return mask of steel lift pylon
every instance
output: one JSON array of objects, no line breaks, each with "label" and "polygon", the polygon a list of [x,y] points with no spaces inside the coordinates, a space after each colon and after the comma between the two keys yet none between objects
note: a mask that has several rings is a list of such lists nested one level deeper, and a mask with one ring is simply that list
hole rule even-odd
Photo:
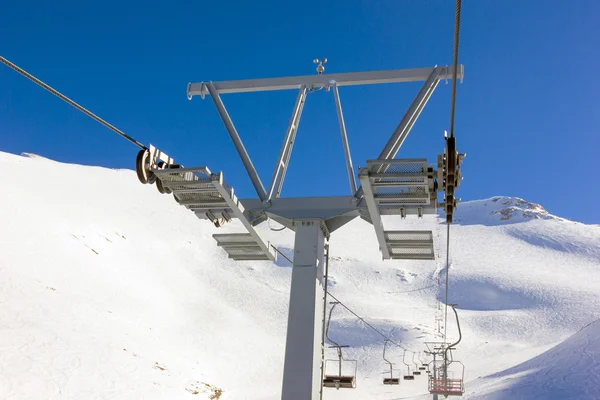
[{"label": "steel lift pylon", "polygon": [[[412,260],[429,260],[435,258],[432,231],[384,230],[381,216],[394,215],[402,218],[432,214],[443,204],[437,203],[437,193],[447,185],[437,182],[446,176],[448,150],[438,157],[437,171],[423,159],[395,159],[396,154],[440,81],[453,79],[453,68],[448,66],[424,68],[330,74],[323,74],[326,59],[316,60],[318,75],[232,81],[188,83],[187,98],[210,96],[240,157],[257,194],[257,198],[238,199],[233,190],[226,182],[222,172],[213,173],[206,166],[187,168],[175,163],[174,159],[151,145],[137,154],[136,169],[141,183],[156,183],[160,193],[172,193],[176,201],[202,219],[207,219],[218,227],[237,217],[246,231],[233,234],[214,234],[214,238],[231,259],[243,261],[274,260],[277,254],[273,246],[263,239],[255,227],[270,218],[295,232],[294,252],[282,391],[282,400],[316,400],[322,396],[323,345],[324,341],[325,251],[331,233],[359,216],[373,225],[383,259]],[[333,94],[343,144],[350,189],[349,196],[280,198],[281,192],[304,105],[309,92],[322,89]],[[345,86],[394,83],[424,81],[424,84],[377,159],[367,161],[367,167],[358,169],[358,187],[352,161],[338,88]],[[296,89],[298,94],[269,186],[265,189],[221,98],[223,94]],[[459,182],[460,154],[452,153],[454,179]],[[462,80],[464,73],[462,65],[457,68],[457,78]]]},{"label": "steel lift pylon", "polygon": [[[452,223],[452,213],[456,206],[455,190],[461,182],[460,167],[464,155],[456,152],[456,140],[453,134],[453,111],[451,121],[451,136],[447,137],[444,154],[438,155],[437,172],[423,159],[398,160],[394,158],[440,80],[463,79],[463,67],[457,63],[457,40],[455,40],[455,67],[440,67],[333,74],[323,74],[326,59],[316,60],[318,75],[236,81],[189,83],[187,93],[189,99],[196,95],[210,96],[234,144],[259,198],[238,199],[233,190],[225,181],[222,172],[213,173],[206,166],[186,168],[152,145],[147,147],[3,57],[0,61],[142,149],[135,160],[138,179],[145,184],[155,184],[160,193],[173,195],[175,200],[200,218],[209,220],[218,228],[237,217],[245,232],[212,235],[231,259],[242,261],[275,260],[277,250],[262,238],[255,226],[271,218],[296,232],[289,309],[282,396],[284,400],[316,399],[322,396],[322,391],[326,271],[325,253],[331,233],[358,216],[373,224],[383,259],[435,259],[431,231],[384,230],[381,215],[399,216],[433,214],[438,207],[444,207],[447,222]],[[279,198],[307,93],[322,89],[333,91],[345,155],[351,196],[305,198]],[[361,186],[357,188],[338,87],[415,81],[426,81],[376,160],[367,161],[367,168],[359,168],[358,175]],[[221,99],[220,94],[297,89],[298,95],[268,191],[264,187]],[[448,367],[452,362],[445,353],[442,379],[449,384]],[[437,191],[445,191],[445,203],[437,203]],[[444,388],[444,395],[456,395],[459,390]],[[438,393],[437,383],[433,389],[435,399]]]}]

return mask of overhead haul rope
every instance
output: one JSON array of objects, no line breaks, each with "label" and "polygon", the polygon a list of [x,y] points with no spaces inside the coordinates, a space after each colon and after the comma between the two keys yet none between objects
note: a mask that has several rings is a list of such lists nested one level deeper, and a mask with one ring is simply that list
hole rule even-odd
[{"label": "overhead haul rope", "polygon": [[147,147],[117,128],[78,104],[35,77],[19,67],[5,58],[0,56],[0,62],[1,62],[20,74],[24,76],[45,89],[82,112],[103,125],[127,140],[146,151]]},{"label": "overhead haul rope", "polygon": [[450,225],[448,222],[447,227],[447,240],[446,263],[446,271],[445,294],[445,306],[444,329],[444,341],[446,341],[447,335],[447,321],[448,309],[449,287],[449,249],[450,239],[449,241],[450,235]]},{"label": "overhead haul rope", "polygon": [[[437,327],[437,333],[442,335],[441,329],[442,315],[443,317],[441,296],[437,296],[436,308],[434,318],[434,323]],[[441,218],[436,217],[436,253],[439,254],[440,259],[442,260],[441,249],[441,241],[440,235],[441,227],[440,229],[441,222]],[[437,276],[437,285],[438,293],[440,293],[442,286],[442,282],[440,276],[441,272],[443,268],[443,261],[440,261],[440,267]]]},{"label": "overhead haul rope", "polygon": [[339,303],[357,318],[361,321],[367,326],[373,330],[385,339],[391,343],[401,348],[406,351],[413,353],[415,353],[414,351],[410,350],[403,346],[402,346],[390,338],[379,330],[368,323],[365,319],[361,317],[352,310],[338,299],[332,294],[329,292],[327,292],[327,295],[330,296]]},{"label": "overhead haul rope", "polygon": [[[456,86],[458,63],[459,40],[461,8],[461,0],[456,0],[454,27],[453,59],[453,74],[451,100],[450,128],[450,137],[453,138],[454,134],[455,106],[456,102]],[[446,263],[445,313],[444,330],[444,340],[447,341],[447,327],[448,305],[449,281],[449,252],[450,236],[450,223],[447,222],[447,240]]]},{"label": "overhead haul rope", "polygon": [[456,0],[454,28],[453,61],[453,70],[452,91],[451,104],[450,127],[450,137],[454,137],[454,124],[455,110],[456,90],[456,86],[458,63],[459,38],[460,28],[461,4],[461,0]]},{"label": "overhead haul rope", "polygon": [[424,290],[431,288],[433,288],[437,286],[436,284],[431,284],[433,285],[430,285],[415,289],[403,291],[388,291],[384,293],[395,294],[402,294],[407,293],[416,292]]},{"label": "overhead haul rope", "polygon": [[[332,294],[325,287],[326,291],[326,295],[331,297],[362,322],[381,336],[386,340],[395,345],[401,348],[406,351],[414,353],[414,351],[410,350],[394,341],[378,329],[373,326],[351,309],[342,302]],[[271,245],[274,249],[276,251],[280,254],[289,262],[293,264],[292,260],[281,252],[277,247]]]},{"label": "overhead haul rope", "polygon": [[293,265],[293,261],[288,257],[280,250],[278,248],[271,244],[271,247],[282,256],[291,264]]}]

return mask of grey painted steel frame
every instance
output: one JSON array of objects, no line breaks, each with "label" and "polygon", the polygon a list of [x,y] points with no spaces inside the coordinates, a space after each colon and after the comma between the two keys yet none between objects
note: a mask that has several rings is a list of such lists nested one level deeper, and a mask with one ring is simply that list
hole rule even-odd
[{"label": "grey painted steel frame", "polygon": [[295,231],[294,254],[288,320],[283,378],[282,400],[315,400],[319,399],[321,387],[321,344],[323,328],[323,321],[321,317],[323,313],[325,237],[321,227],[321,220],[299,220],[295,222]]},{"label": "grey painted steel frame", "polygon": [[[425,80],[425,83],[381,153],[379,159],[393,158],[396,154],[441,79],[447,80],[452,79],[453,67],[448,66],[442,67],[435,66],[431,68],[422,68],[334,74],[313,75],[282,78],[274,78],[188,84],[188,99],[195,95],[201,95],[203,99],[206,94],[210,94],[251,179],[257,193],[262,201],[267,201],[273,198],[273,191],[278,198],[286,171],[293,142],[288,145],[289,140],[285,140],[280,155],[280,160],[286,160],[285,150],[288,146],[286,165],[280,172],[281,161],[277,164],[274,174],[277,183],[271,182],[268,195],[264,189],[262,183],[220,98],[218,93],[230,93],[281,90],[300,88],[302,93],[307,88],[313,88],[317,86],[329,88],[333,85],[336,96],[336,107],[339,103],[338,86],[344,86],[419,81]],[[464,66],[460,65],[457,72],[457,79],[464,79]],[[356,199],[360,200],[364,189],[360,187],[354,193]],[[295,108],[299,105],[301,111],[306,99],[305,94],[297,98],[302,100]],[[289,134],[295,114],[295,112],[288,128]],[[347,159],[347,168],[350,161],[348,148]],[[292,134],[294,138],[297,129],[297,125]],[[338,110],[338,118],[341,111],[341,104]],[[341,129],[346,130],[341,121]],[[347,136],[342,133],[343,138]]]},{"label": "grey painted steel frame", "polygon": [[[346,73],[313,75],[277,78],[272,78],[230,81],[189,83],[187,89],[187,94],[189,99],[196,95],[204,96],[209,93],[208,87],[211,83],[220,94],[233,93],[265,91],[298,89],[304,86],[310,89],[317,87],[330,87],[334,80],[338,86],[345,86],[404,82],[425,81],[431,74],[434,68],[426,68],[404,69]],[[453,66],[442,67],[440,79],[451,80],[453,73]],[[464,66],[460,65],[457,71],[457,79],[462,79],[464,75]]]},{"label": "grey painted steel frame", "polygon": [[[378,207],[371,190],[368,173],[358,175],[368,199],[366,210],[354,201],[354,197],[292,199],[273,199],[272,205],[264,201],[269,198],[231,121],[218,94],[245,92],[297,89],[336,86],[333,93],[337,93],[337,86],[419,81],[427,81],[411,108],[390,140],[401,144],[424,105],[423,98],[430,96],[440,79],[452,79],[453,67],[433,67],[416,69],[316,75],[282,78],[188,84],[188,97],[210,94],[222,118],[260,198],[240,201],[249,205],[245,213],[241,205],[235,208],[244,215],[236,215],[242,222],[246,222],[248,230],[255,233],[247,217],[252,213],[279,216],[281,221],[291,223],[296,231],[286,346],[282,400],[318,399],[321,384],[319,366],[321,360],[319,355],[323,321],[319,317],[322,313],[324,253],[325,237],[320,222],[325,222],[327,230],[334,231],[327,223],[336,219],[335,227],[339,227],[367,211],[374,224],[384,258],[390,258],[383,234],[383,228]],[[431,77],[437,73],[439,79],[429,90]],[[461,65],[456,78],[463,78],[463,69]],[[394,212],[382,208],[381,213]],[[312,215],[317,218],[308,221]],[[269,193],[273,191],[273,181]]]},{"label": "grey painted steel frame", "polygon": [[217,109],[242,161],[255,189],[260,199],[263,201],[267,201],[267,194],[255,168],[252,163],[250,158],[232,121],[219,95],[220,94],[211,81],[206,86]]},{"label": "grey painted steel frame", "polygon": [[[239,199],[245,208],[244,215],[255,225],[263,221],[260,217],[265,215],[293,230],[293,221],[297,219],[323,219],[330,233],[359,216],[369,216],[368,207],[364,204],[355,204],[354,197],[350,196],[332,196],[330,197],[310,197],[304,198],[300,197],[271,199],[270,205],[263,204],[259,199],[253,198]],[[431,204],[415,206],[411,205],[403,206],[407,215],[418,215],[420,208],[424,214],[435,214],[435,204]],[[398,207],[394,208],[383,208],[379,210],[380,215],[398,215]]]},{"label": "grey painted steel frame", "polygon": [[273,174],[268,194],[268,200],[271,200],[272,197],[279,198],[291,156],[292,149],[295,139],[301,115],[306,99],[306,87],[302,86],[299,93],[293,110],[292,117],[289,123],[283,143]]}]

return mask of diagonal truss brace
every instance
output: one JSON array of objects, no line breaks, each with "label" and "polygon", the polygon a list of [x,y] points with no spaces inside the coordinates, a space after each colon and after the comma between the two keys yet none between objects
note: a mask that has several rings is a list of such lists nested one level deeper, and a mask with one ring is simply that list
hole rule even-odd
[{"label": "diagonal truss brace", "polygon": [[245,209],[242,204],[235,195],[233,189],[225,185],[223,178],[223,174],[219,172],[211,175],[211,182],[225,201],[227,202],[233,213],[235,215],[250,234],[267,257],[271,260],[275,260],[275,255],[269,244],[265,242],[249,221],[244,214]]},{"label": "diagonal truss brace", "polygon": [[[378,159],[394,159],[404,141],[436,88],[440,80],[445,78],[448,67],[441,67],[435,66],[431,71],[424,84],[410,106],[379,155]],[[355,196],[358,200],[363,196],[364,184],[357,191]],[[386,172],[379,170],[375,172]],[[462,73],[459,75],[462,77]]]},{"label": "diagonal truss brace", "polygon": [[372,223],[374,227],[382,255],[383,259],[389,259],[390,257],[389,250],[386,242],[383,224],[377,203],[375,199],[375,194],[373,191],[369,181],[369,173],[368,169],[361,169],[359,172],[359,179],[364,192],[364,196]]},{"label": "diagonal truss brace", "polygon": [[340,99],[337,83],[333,83],[333,91],[335,99],[337,112],[345,155],[348,177],[352,196],[356,194],[357,189],[355,177],[352,162],[348,140],[346,130]]},{"label": "diagonal truss brace", "polygon": [[427,79],[419,92],[390,138],[377,159],[394,159],[404,141],[436,88],[441,78],[442,72],[444,68],[436,66]]},{"label": "diagonal truss brace", "polygon": [[219,95],[219,93],[212,82],[208,82],[206,86],[221,118],[233,142],[246,170],[261,201],[267,201],[267,194],[255,168],[230,117]]},{"label": "diagonal truss brace", "polygon": [[293,109],[292,117],[289,123],[280,153],[273,174],[268,193],[268,200],[280,197],[282,187],[290,160],[291,154],[302,112],[306,99],[306,86],[303,85],[300,89],[296,102]]}]

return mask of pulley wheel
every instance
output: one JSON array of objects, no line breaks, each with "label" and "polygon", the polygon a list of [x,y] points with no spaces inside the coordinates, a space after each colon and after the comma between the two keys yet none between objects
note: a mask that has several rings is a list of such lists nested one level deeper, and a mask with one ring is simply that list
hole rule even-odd
[{"label": "pulley wheel", "polygon": [[164,188],[163,187],[162,183],[160,179],[157,179],[156,181],[156,185],[157,189],[161,194],[165,194],[166,193]]},{"label": "pulley wheel", "polygon": [[454,207],[454,192],[456,180],[457,157],[456,146],[456,141],[454,137],[449,137],[447,140],[447,146],[446,189],[445,201],[446,205],[446,221],[448,224],[452,223]]},{"label": "pulley wheel", "polygon": [[[157,189],[161,194],[165,194],[166,192],[162,184],[162,181],[159,179],[156,180],[156,185]],[[164,169],[167,165],[164,161],[160,161],[157,165],[157,168],[160,169]]]},{"label": "pulley wheel", "polygon": [[448,175],[454,176],[456,171],[457,163],[456,141],[454,137],[449,137],[447,140],[447,171]]},{"label": "pulley wheel", "polygon": [[148,149],[143,149],[138,152],[136,159],[136,173],[139,180],[142,184],[152,184],[156,179],[156,177],[150,168],[150,153]]}]

